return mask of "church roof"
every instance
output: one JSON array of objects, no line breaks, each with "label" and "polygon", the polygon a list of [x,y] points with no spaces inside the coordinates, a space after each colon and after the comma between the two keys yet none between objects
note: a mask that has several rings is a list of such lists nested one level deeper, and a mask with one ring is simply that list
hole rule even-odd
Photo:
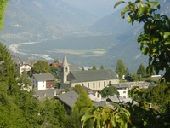
[{"label": "church roof", "polygon": [[87,71],[75,71],[71,72],[72,77],[71,82],[74,83],[85,82],[96,81],[105,80],[116,79],[116,75],[113,71],[109,70],[89,70]]}]

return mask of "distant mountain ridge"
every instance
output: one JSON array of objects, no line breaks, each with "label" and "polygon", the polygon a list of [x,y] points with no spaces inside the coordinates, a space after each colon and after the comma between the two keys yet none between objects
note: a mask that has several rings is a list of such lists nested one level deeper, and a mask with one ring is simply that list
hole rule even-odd
[{"label": "distant mountain ridge", "polygon": [[94,22],[95,16],[92,15],[82,10],[73,7],[66,3],[61,0],[49,0],[18,0],[10,0],[9,3],[6,14],[6,20],[4,33],[9,34],[7,33],[12,33],[13,35],[17,37],[17,34],[27,33],[27,37],[31,39],[31,38],[34,39],[38,38],[35,36],[50,38],[59,38],[63,36],[65,34],[71,33],[73,31],[79,31],[84,29],[85,27]]},{"label": "distant mountain ridge", "polygon": [[[9,46],[13,51],[21,56],[21,53],[25,53],[29,56],[45,56],[51,57],[60,55],[61,56],[66,53],[68,53],[68,57],[72,58],[72,62],[76,61],[79,64],[97,64],[108,65],[120,58],[121,58],[132,68],[136,67],[142,62],[146,62],[147,59],[141,55],[138,44],[136,40],[138,34],[143,28],[138,23],[134,25],[128,24],[126,20],[121,19],[120,12],[122,8],[113,9],[115,1],[111,0],[86,0],[88,1],[80,0],[75,0],[71,1],[65,0],[10,0],[9,5],[6,12],[5,25],[4,30],[0,34],[0,40]],[[161,4],[161,14],[170,14],[170,0],[160,0]],[[89,57],[87,58],[78,54],[76,50],[80,51],[82,53],[87,53]],[[96,57],[100,51],[93,51],[93,49],[101,49],[105,52]],[[55,54],[50,51],[55,50],[55,49],[59,49]],[[51,39],[54,43],[49,43]],[[22,52],[19,52],[16,50],[22,50]],[[64,42],[63,46],[60,44]],[[72,52],[66,52],[70,50]],[[91,55],[92,52],[95,55]],[[38,49],[40,51],[35,51]],[[52,46],[48,45],[52,44]],[[91,50],[90,52],[87,50]]]}]

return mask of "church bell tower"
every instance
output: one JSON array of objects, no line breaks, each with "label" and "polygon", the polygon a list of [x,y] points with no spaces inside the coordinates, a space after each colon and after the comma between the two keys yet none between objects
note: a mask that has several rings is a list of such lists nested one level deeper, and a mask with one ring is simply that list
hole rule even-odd
[{"label": "church bell tower", "polygon": [[67,83],[67,77],[70,72],[69,64],[68,64],[66,56],[65,56],[63,60],[63,66],[62,64],[63,68],[63,81],[61,82],[66,83]]}]

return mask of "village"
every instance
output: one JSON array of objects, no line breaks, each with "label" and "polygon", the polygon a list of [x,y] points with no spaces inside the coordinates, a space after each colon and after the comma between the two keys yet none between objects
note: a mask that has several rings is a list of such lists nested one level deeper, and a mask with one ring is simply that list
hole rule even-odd
[{"label": "village", "polygon": [[66,0],[0,0],[0,104],[0,128],[170,128],[170,27],[170,1],[166,0],[119,0],[115,1],[97,0],[74,0],[70,1]]},{"label": "village", "polygon": [[[57,61],[57,62],[50,63],[49,66],[54,69],[55,72],[51,73],[50,72],[44,73],[43,72],[30,74],[30,73],[32,69],[32,65],[27,63],[20,63],[17,66],[19,70],[20,76],[24,73],[29,72],[29,73],[31,77],[29,78],[31,82],[30,85],[25,85],[24,82],[21,88],[23,90],[32,91],[34,96],[39,100],[41,101],[46,99],[50,99],[54,98],[59,100],[62,104],[67,107],[67,109],[71,110],[76,102],[78,97],[78,95],[74,89],[72,89],[76,86],[82,86],[87,92],[90,99],[94,104],[96,106],[105,106],[111,103],[115,103],[124,104],[128,103],[139,104],[133,100],[129,93],[132,89],[136,88],[141,89],[146,89],[154,85],[149,82],[143,81],[129,81],[124,79],[124,82],[121,82],[121,81],[116,73],[110,69],[98,69],[92,70],[92,68],[84,67],[83,68],[83,69],[74,66],[69,63],[66,56],[65,56],[61,62]],[[100,92],[105,89],[111,87],[113,87],[117,90],[118,94],[114,93],[103,97]],[[161,77],[155,75],[151,77]]]}]

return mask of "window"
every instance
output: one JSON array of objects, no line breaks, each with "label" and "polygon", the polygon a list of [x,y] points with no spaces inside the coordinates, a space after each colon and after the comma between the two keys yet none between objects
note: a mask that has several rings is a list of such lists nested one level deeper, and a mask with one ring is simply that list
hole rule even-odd
[{"label": "window", "polygon": [[88,89],[89,87],[89,82],[88,84]]},{"label": "window", "polygon": [[123,91],[123,93],[126,93],[126,91]]},{"label": "window", "polygon": [[68,68],[66,66],[65,71],[66,72],[68,72]]}]

